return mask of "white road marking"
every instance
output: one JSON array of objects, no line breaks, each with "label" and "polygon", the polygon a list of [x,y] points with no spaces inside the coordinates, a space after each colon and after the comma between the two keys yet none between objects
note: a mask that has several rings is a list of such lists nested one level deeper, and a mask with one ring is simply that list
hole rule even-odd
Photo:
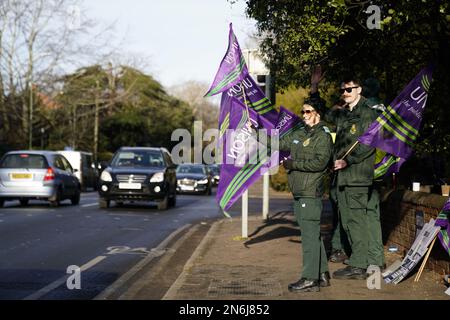
[{"label": "white road marking", "polygon": [[[157,256],[158,256],[157,252],[164,250],[172,239],[177,235],[183,231],[191,226],[191,224],[188,224],[176,230],[160,243],[157,247],[152,249],[148,255],[127,272],[118,279],[102,292],[93,299],[96,300],[106,300],[109,296],[115,292],[140,271]],[[195,231],[194,227],[189,231],[193,232]]]},{"label": "white road marking", "polygon": [[96,206],[99,204],[97,203],[89,203],[91,204],[87,204],[80,206],[83,207],[89,207]]},{"label": "white road marking", "polygon": [[[23,299],[26,300],[36,300],[62,285],[62,284],[66,283],[67,279],[70,275],[66,275],[51,283],[43,288],[28,296]],[[108,257],[104,256],[98,256],[90,261],[84,265],[80,267],[81,272],[85,271],[91,268],[102,261]]]}]

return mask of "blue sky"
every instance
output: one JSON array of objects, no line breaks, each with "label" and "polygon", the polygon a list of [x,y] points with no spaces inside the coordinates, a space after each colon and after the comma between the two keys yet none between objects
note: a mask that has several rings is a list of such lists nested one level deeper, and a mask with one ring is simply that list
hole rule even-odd
[{"label": "blue sky", "polygon": [[149,72],[166,87],[176,85],[188,80],[194,80],[211,83],[227,48],[229,23],[233,22],[233,29],[242,48],[248,48],[252,46],[248,36],[255,31],[255,22],[245,18],[245,2],[241,0],[232,5],[225,0],[90,0],[85,2],[86,13],[89,17],[102,23],[110,23],[115,21],[117,38],[126,38],[122,51],[133,52],[149,57],[149,69],[144,71]]}]

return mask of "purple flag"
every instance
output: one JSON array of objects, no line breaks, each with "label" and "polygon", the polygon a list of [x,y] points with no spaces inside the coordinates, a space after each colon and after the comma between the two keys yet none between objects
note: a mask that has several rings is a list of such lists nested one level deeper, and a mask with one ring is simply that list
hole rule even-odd
[{"label": "purple flag", "polygon": [[402,158],[394,156],[390,154],[386,154],[381,160],[381,161],[375,164],[374,176],[374,180],[382,178],[385,175],[390,175],[390,174],[399,172],[401,166],[406,160]]},{"label": "purple flag", "polygon": [[432,70],[430,66],[420,71],[418,75],[406,86],[400,94],[382,114],[375,120],[364,134],[358,139],[360,143],[380,149],[401,158],[406,159],[410,156],[413,150],[413,145],[417,138],[428,96],[429,89],[431,82]]},{"label": "purple flag", "polygon": [[[304,122],[294,113],[280,105],[279,119],[276,128],[278,130],[280,139],[299,128],[304,127]],[[280,162],[290,157],[290,151],[280,151]]]},{"label": "purple flag", "polygon": [[232,28],[232,24],[230,22],[229,41],[228,48],[226,53],[219,67],[219,69],[211,86],[205,96],[208,97],[222,92],[235,85],[244,79],[248,74],[248,70],[238,42],[236,37],[233,32]]},{"label": "purple flag", "polygon": [[435,221],[435,226],[440,226],[441,228],[440,232],[438,233],[438,237],[442,245],[448,254],[450,255],[450,220],[449,222],[450,216],[450,197],[442,209],[442,210],[438,216],[436,222]]},{"label": "purple flag", "polygon": [[223,135],[221,148],[222,160],[220,182],[218,188],[216,197],[221,208],[226,212],[239,198],[245,190],[272,167],[278,165],[279,154],[278,152],[268,155],[267,146],[259,142],[256,133],[256,129],[265,129],[269,130],[274,129],[272,123],[253,110],[248,108],[237,99],[233,97],[226,101],[229,105],[222,105],[222,108],[227,108],[229,111],[228,129]]}]

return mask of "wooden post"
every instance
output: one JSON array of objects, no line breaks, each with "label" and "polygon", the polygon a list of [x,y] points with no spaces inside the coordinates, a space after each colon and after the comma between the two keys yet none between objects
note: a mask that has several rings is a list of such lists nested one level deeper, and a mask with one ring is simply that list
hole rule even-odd
[{"label": "wooden post", "polygon": [[418,282],[423,271],[427,261],[431,252],[437,237],[438,236],[436,236],[431,243],[431,244],[428,250],[423,262],[422,263],[420,268],[414,280],[414,282]]}]

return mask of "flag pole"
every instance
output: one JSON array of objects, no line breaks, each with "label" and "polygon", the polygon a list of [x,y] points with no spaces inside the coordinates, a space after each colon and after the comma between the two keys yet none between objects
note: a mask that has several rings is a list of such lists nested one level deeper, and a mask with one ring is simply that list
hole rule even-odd
[{"label": "flag pole", "polygon": [[419,271],[416,276],[414,280],[414,282],[418,282],[420,278],[426,264],[428,260],[430,254],[432,250],[432,249],[437,237],[437,235],[436,235],[432,242],[424,259],[421,266],[420,267]]},{"label": "flag pole", "polygon": [[358,139],[349,149],[339,160],[343,160],[355,149],[359,142]]},{"label": "flag pole", "polygon": [[[242,239],[247,239],[248,237],[248,189],[243,193],[242,198]],[[247,118],[250,122],[250,118],[247,101],[245,93],[245,89],[241,81],[240,86],[241,84],[241,89],[243,93],[244,103],[246,107]]]}]

